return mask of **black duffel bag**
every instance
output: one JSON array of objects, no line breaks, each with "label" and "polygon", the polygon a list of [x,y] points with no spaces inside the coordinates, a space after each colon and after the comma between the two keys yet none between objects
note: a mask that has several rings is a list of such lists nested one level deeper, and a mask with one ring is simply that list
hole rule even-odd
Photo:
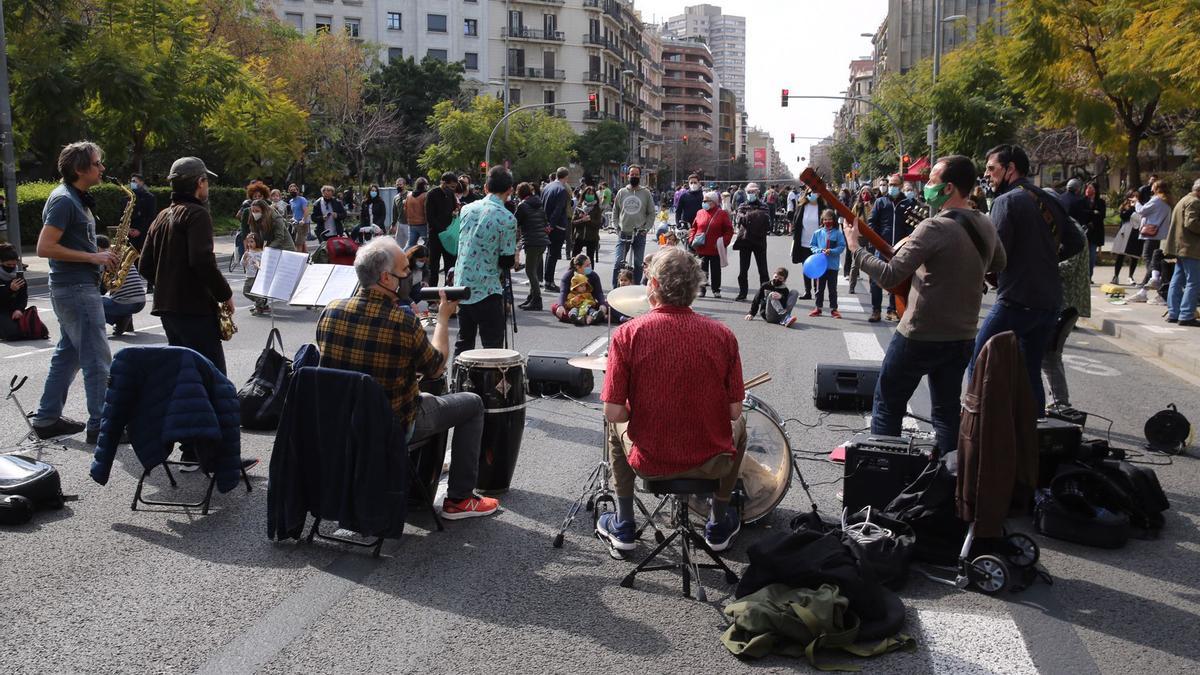
[{"label": "black duffel bag", "polygon": [[[284,356],[282,339],[278,329],[272,328],[263,351],[258,358],[253,373],[238,393],[241,415],[241,426],[246,429],[261,430],[275,430],[278,426],[292,372],[290,359]],[[278,342],[279,350],[274,349],[273,342]]]}]

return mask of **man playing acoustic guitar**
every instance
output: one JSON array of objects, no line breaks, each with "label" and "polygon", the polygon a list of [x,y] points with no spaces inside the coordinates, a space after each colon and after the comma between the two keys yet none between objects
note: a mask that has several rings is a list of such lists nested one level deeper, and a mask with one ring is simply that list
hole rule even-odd
[{"label": "man playing acoustic guitar", "polygon": [[857,222],[849,219],[844,227],[847,244],[862,272],[883,288],[892,288],[912,276],[907,308],[888,347],[874,394],[871,433],[899,437],[907,404],[923,376],[928,376],[931,401],[931,414],[939,455],[954,450],[957,444],[961,387],[964,371],[973,352],[985,273],[1001,271],[1006,265],[1006,254],[988,217],[973,210],[967,200],[975,181],[974,163],[966,156],[954,155],[937,160],[923,193],[933,216],[921,222],[889,261],[879,259],[860,246]]}]

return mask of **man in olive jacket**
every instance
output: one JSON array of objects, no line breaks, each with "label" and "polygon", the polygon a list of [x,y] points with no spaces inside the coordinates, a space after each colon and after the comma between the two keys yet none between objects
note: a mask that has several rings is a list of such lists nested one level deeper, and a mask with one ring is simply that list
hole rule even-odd
[{"label": "man in olive jacket", "polygon": [[1194,327],[1200,326],[1196,313],[1197,300],[1200,295],[1200,178],[1192,185],[1192,191],[1180,199],[1173,209],[1171,228],[1165,243],[1164,255],[1177,258],[1168,294],[1168,322]]},{"label": "man in olive jacket", "polygon": [[160,317],[169,345],[190,348],[205,356],[224,374],[226,367],[218,321],[218,305],[224,303],[231,315],[234,309],[231,288],[217,267],[213,250],[213,233],[212,218],[207,206],[210,176],[215,177],[198,157],[184,157],[175,161],[168,177],[172,187],[171,205],[160,213],[151,225],[138,268],[144,278],[154,286],[152,315]]}]

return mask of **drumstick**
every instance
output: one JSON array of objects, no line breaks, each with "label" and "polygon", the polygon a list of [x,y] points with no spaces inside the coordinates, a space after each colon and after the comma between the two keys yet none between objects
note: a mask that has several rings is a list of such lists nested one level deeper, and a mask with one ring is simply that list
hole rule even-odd
[{"label": "drumstick", "polygon": [[746,381],[744,384],[744,389],[750,389],[765,383],[771,381],[771,376],[766,371]]}]

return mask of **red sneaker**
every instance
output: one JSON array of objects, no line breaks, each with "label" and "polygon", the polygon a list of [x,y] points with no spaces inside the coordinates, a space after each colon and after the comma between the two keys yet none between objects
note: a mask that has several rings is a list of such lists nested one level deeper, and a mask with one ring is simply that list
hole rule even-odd
[{"label": "red sneaker", "polygon": [[447,498],[443,501],[442,518],[452,520],[488,516],[497,511],[499,505],[498,500],[486,497],[473,496],[462,500],[452,500]]},{"label": "red sneaker", "polygon": [[840,319],[841,315],[839,311],[835,309],[833,309],[830,313],[831,316],[836,319]]},{"label": "red sneaker", "polygon": [[808,316],[812,317],[816,317],[821,316],[822,312],[821,308],[813,308],[815,309],[811,310]]}]

